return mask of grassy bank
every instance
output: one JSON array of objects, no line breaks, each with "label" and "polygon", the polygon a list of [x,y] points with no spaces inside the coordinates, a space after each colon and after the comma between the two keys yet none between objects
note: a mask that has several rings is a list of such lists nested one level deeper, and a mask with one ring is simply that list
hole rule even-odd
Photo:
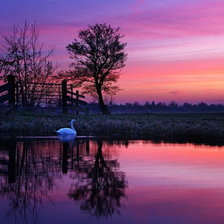
[{"label": "grassy bank", "polygon": [[[131,139],[146,139],[158,141],[183,142],[205,143],[210,144],[224,145],[224,114],[184,114],[178,113],[180,114],[118,114],[107,116],[100,115],[78,116],[75,126],[79,135],[86,135],[103,136],[112,138]],[[0,136],[19,135],[55,135],[54,131],[62,127],[69,127],[69,122],[75,116],[69,115],[55,115],[51,114],[23,112],[1,117],[0,126]]]}]

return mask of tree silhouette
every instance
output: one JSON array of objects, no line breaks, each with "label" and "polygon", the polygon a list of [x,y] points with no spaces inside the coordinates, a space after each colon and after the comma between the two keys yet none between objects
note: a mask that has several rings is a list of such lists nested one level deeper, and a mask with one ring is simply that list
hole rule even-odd
[{"label": "tree silhouette", "polygon": [[75,179],[78,181],[72,185],[70,190],[68,194],[69,198],[75,200],[82,201],[80,206],[81,210],[86,211],[92,215],[99,217],[104,216],[112,216],[115,212],[119,212],[119,208],[121,207],[121,200],[125,195],[125,188],[127,187],[127,183],[125,179],[125,174],[118,170],[120,164],[115,160],[106,160],[102,152],[102,142],[98,140],[98,150],[93,158],[85,161],[86,162],[82,161],[82,165],[79,164],[78,168],[79,172],[78,176]]},{"label": "tree silhouette", "polygon": [[[23,106],[34,106],[40,104],[40,99],[44,97],[49,92],[49,88],[47,89],[42,86],[44,85],[32,85],[28,82],[36,82],[40,83],[51,82],[51,78],[55,70],[54,64],[49,59],[53,52],[53,49],[47,50],[49,51],[43,49],[43,44],[39,42],[39,30],[37,24],[29,24],[25,21],[22,25],[15,25],[11,26],[9,32],[3,36],[3,42],[1,50],[0,61],[0,79],[6,79],[7,75],[14,75],[19,83],[19,94],[22,98],[22,102]],[[37,97],[37,90],[40,93]]]},{"label": "tree silhouette", "polygon": [[75,39],[72,43],[67,46],[67,49],[72,59],[74,60],[70,67],[71,67],[71,71],[62,73],[63,76],[68,78],[74,82],[78,87],[82,87],[85,93],[91,94],[93,96],[97,97],[99,105],[103,114],[108,114],[109,112],[108,108],[104,102],[104,94],[109,95],[115,95],[119,88],[117,85],[117,81],[119,77],[119,70],[125,66],[125,62],[127,58],[127,54],[125,54],[124,49],[127,43],[121,43],[121,39],[123,36],[119,34],[119,28],[113,28],[109,25],[105,24],[94,24],[96,25],[90,26],[86,29],[80,31],[78,36],[79,40]]},{"label": "tree silhouette", "polygon": [[11,218],[15,217],[16,222],[21,222],[25,224],[34,223],[38,223],[38,212],[42,205],[44,199],[51,200],[48,196],[48,192],[53,190],[56,184],[55,181],[62,178],[58,159],[54,159],[50,157],[46,154],[41,154],[35,150],[35,144],[31,141],[25,141],[20,144],[15,142],[9,143],[9,163],[8,172],[0,176],[0,198],[7,198],[9,205],[7,212],[7,216]]}]

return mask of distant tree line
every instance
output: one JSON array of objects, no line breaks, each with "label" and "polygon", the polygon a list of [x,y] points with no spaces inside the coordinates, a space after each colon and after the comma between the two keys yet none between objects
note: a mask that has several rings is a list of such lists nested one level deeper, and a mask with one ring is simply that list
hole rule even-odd
[{"label": "distant tree line", "polygon": [[[151,102],[146,102],[143,104],[141,104],[137,102],[121,104],[110,104],[109,107],[112,113],[143,113],[164,112],[209,112],[207,113],[212,112],[223,113],[224,111],[224,105],[222,104],[208,104],[204,102],[202,102],[195,104],[187,103],[179,104],[173,101],[173,102],[168,103],[160,102],[157,103],[153,101]],[[99,109],[97,104],[96,103],[92,103],[91,105],[90,103],[90,111],[94,113],[94,112],[98,112]]]}]

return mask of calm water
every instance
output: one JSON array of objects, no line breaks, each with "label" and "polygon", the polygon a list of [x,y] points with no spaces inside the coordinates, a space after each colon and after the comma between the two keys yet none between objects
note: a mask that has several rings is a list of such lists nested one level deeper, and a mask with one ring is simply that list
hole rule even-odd
[{"label": "calm water", "polygon": [[119,142],[80,139],[75,141],[62,142],[56,139],[32,139],[22,140],[0,141],[0,224],[7,224],[19,223],[26,224],[36,223],[40,224],[109,223],[123,223],[178,224],[213,224],[224,223],[224,147],[197,146],[190,144],[157,144],[141,141]]}]

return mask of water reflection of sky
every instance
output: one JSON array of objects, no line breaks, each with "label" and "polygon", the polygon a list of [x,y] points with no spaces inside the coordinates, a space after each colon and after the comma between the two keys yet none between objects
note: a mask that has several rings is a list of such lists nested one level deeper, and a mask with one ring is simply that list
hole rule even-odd
[{"label": "water reflection of sky", "polygon": [[[5,224],[18,223],[52,223],[56,224],[65,223],[154,223],[209,224],[223,223],[224,219],[223,211],[224,207],[224,149],[219,147],[197,146],[189,144],[155,144],[148,142],[134,141],[127,143],[117,142],[87,141],[83,139],[75,142],[60,142],[56,140],[42,140],[36,141],[20,141],[15,144],[1,144],[0,151],[0,161],[12,161],[11,165],[0,163],[0,222]],[[9,154],[8,149],[16,146],[15,154]],[[27,200],[28,206],[24,207],[23,200]],[[16,173],[15,182],[12,175]],[[27,187],[27,191],[23,190]]]},{"label": "water reflection of sky", "polygon": [[174,186],[179,185],[184,188],[191,187],[207,188],[214,187],[224,187],[224,179],[222,178],[224,165],[224,151],[220,147],[196,146],[189,144],[177,145],[179,144],[161,144],[157,145],[149,144],[148,145],[137,142],[139,143],[130,144],[127,150],[121,150],[119,160],[123,167],[127,175],[132,177],[129,183],[131,186],[138,185],[144,186],[145,185],[166,185]]}]

